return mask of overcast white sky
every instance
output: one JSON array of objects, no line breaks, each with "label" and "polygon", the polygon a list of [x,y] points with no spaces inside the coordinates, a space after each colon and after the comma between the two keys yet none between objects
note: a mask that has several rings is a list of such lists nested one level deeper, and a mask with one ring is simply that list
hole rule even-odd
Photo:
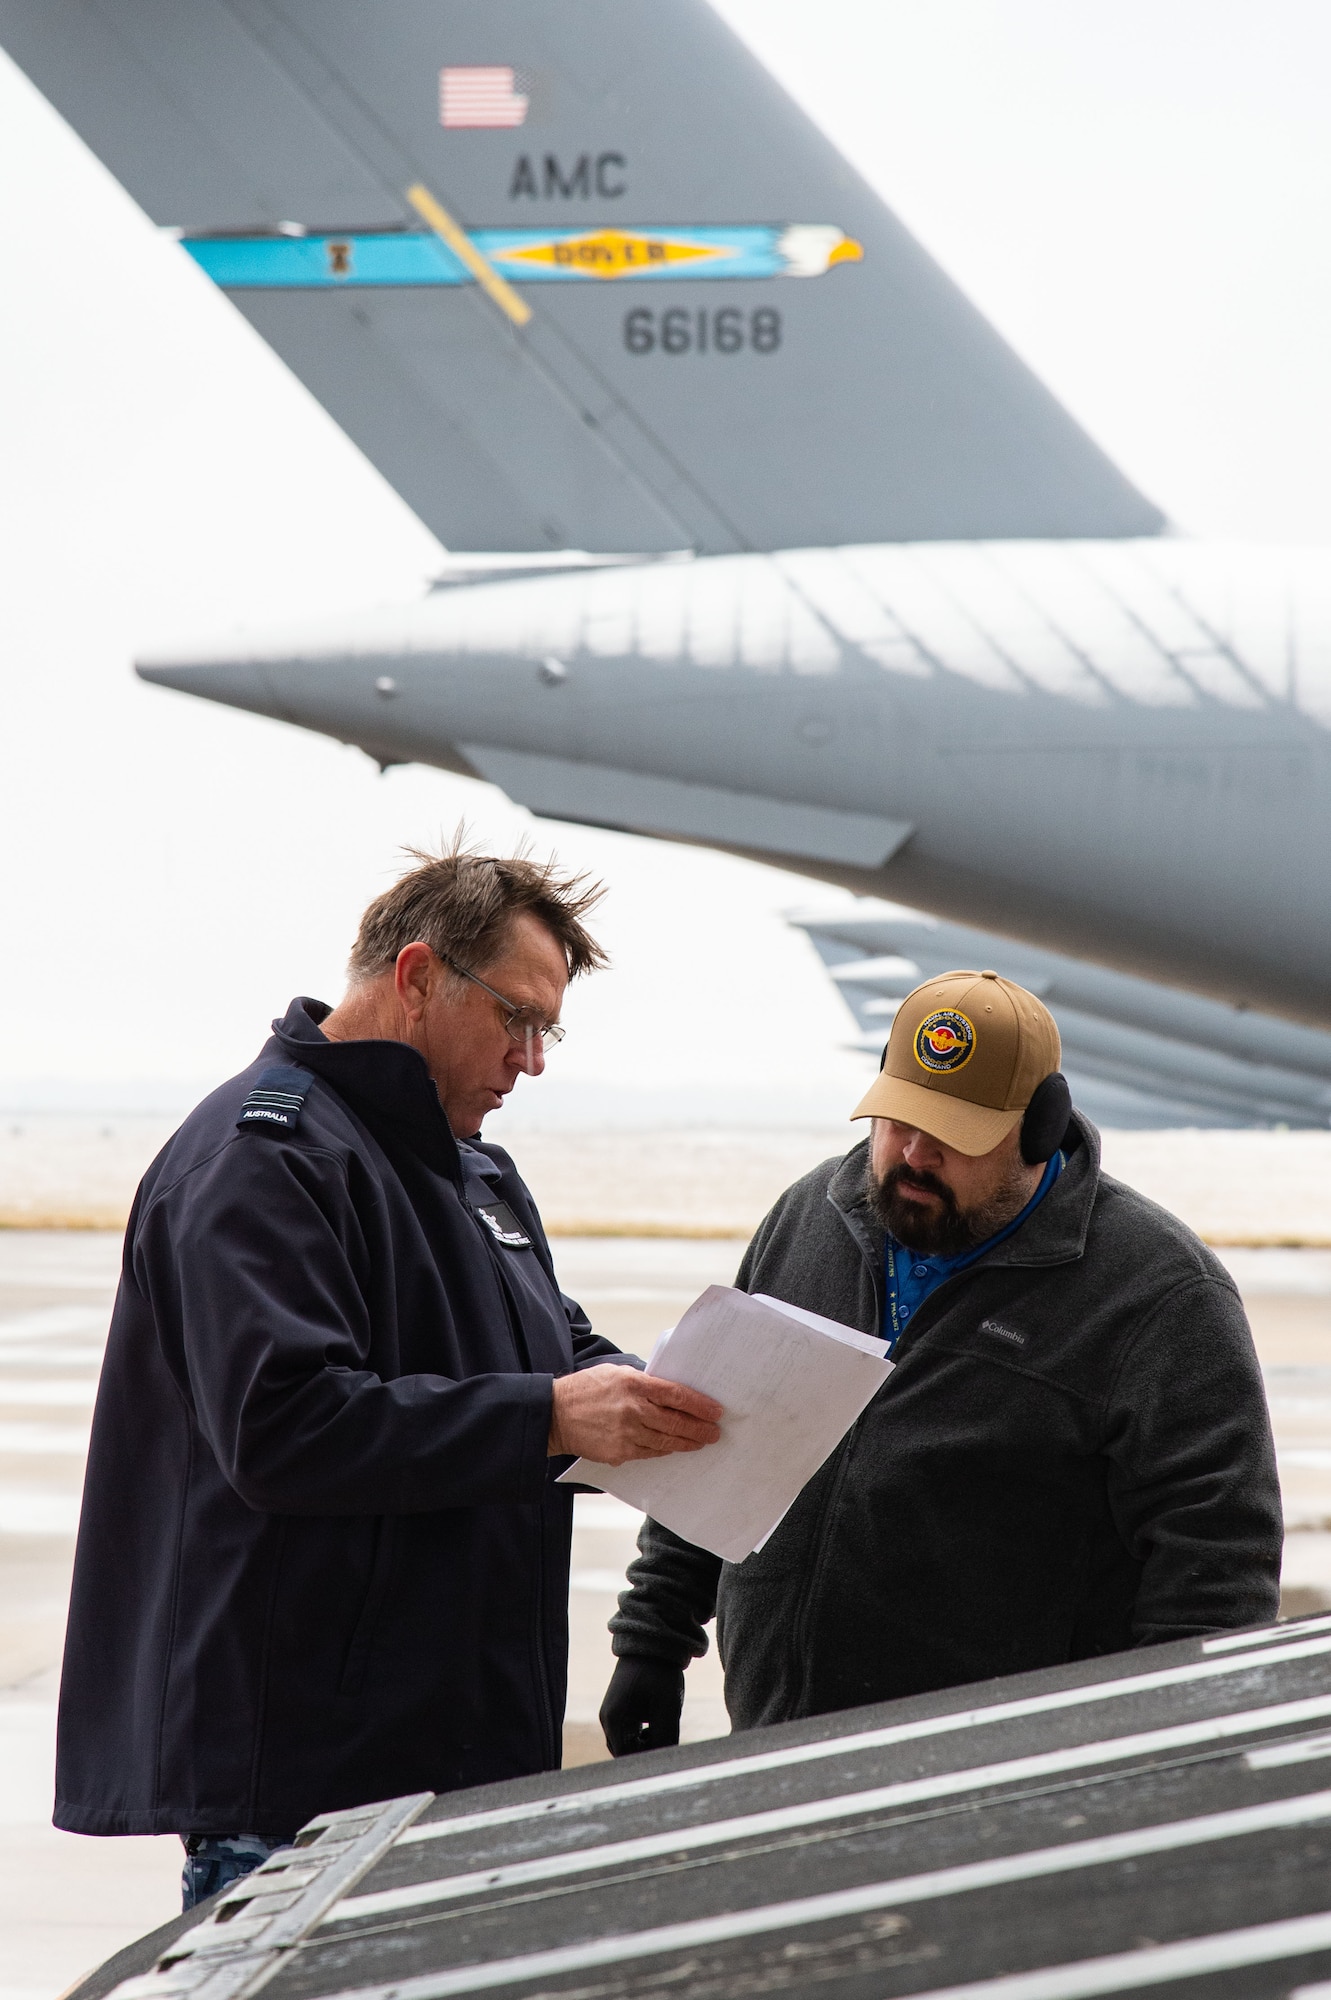
[{"label": "overcast white sky", "polygon": [[[240,1067],[295,990],[335,997],[358,908],[391,878],[401,842],[429,840],[464,814],[484,836],[506,844],[533,824],[488,788],[418,769],[379,774],[357,751],[138,685],[128,662],[153,637],[414,593],[439,553],[420,525],[179,250],[161,238],[17,72],[0,58],[0,938],[0,1101],[157,1101]],[[1331,11],[1322,0],[947,0],[726,0],[722,10],[1113,457],[1189,531],[1270,541],[1331,542],[1331,367]],[[849,1021],[783,908],[835,898],[798,878],[679,848],[538,824],[537,842],[601,873],[612,887],[603,926],[616,966],[571,998],[557,1084],[523,1085],[532,1110],[631,1104],[645,1114],[832,1118],[850,1107],[863,1067],[840,1048]]]}]

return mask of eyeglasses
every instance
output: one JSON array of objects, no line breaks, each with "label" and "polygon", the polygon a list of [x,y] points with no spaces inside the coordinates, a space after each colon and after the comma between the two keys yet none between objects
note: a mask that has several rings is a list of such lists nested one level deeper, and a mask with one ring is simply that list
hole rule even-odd
[{"label": "eyeglasses", "polygon": [[529,1048],[538,1038],[544,1050],[548,1050],[564,1040],[566,1031],[562,1025],[548,1021],[534,1008],[515,1005],[473,973],[443,954],[437,953],[442,962],[458,975],[479,987],[497,1002],[504,1011],[504,1025],[511,1041]]}]

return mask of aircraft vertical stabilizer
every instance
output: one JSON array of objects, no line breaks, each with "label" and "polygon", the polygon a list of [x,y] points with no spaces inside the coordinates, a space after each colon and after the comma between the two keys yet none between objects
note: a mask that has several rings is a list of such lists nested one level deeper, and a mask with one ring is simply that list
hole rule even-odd
[{"label": "aircraft vertical stabilizer", "polygon": [[320,0],[0,0],[0,41],[157,222],[178,229],[193,256],[441,539],[455,549],[727,552],[877,541],[1129,536],[1158,533],[1163,519],[1100,452],[702,0]]}]

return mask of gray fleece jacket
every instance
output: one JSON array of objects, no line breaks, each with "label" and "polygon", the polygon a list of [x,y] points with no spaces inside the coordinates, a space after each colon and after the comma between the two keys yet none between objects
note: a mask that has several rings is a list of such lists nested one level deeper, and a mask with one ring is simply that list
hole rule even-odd
[{"label": "gray fleece jacket", "polygon": [[[895,1371],[762,1549],[740,1564],[727,1564],[647,1521],[612,1628],[614,1653],[684,1663],[706,1650],[705,1626],[715,1612],[730,1717],[742,1729],[1273,1619],[1278,1608],[1283,1516],[1263,1385],[1243,1307],[1230,1276],[1196,1236],[1170,1214],[1100,1171],[1098,1133],[1076,1114],[1063,1174],[1018,1232],[931,1293],[899,1340]],[[884,1236],[866,1201],[867,1142],[807,1174],[778,1200],[746,1252],[737,1282],[876,1334],[882,1332]]]}]

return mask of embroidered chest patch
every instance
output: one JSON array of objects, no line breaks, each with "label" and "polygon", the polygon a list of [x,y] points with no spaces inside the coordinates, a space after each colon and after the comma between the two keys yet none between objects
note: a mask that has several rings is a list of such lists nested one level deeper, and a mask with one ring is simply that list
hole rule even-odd
[{"label": "embroidered chest patch", "polygon": [[493,1201],[483,1205],[477,1204],[474,1211],[497,1243],[508,1249],[524,1249],[532,1246],[532,1240],[507,1204],[501,1201]]}]

